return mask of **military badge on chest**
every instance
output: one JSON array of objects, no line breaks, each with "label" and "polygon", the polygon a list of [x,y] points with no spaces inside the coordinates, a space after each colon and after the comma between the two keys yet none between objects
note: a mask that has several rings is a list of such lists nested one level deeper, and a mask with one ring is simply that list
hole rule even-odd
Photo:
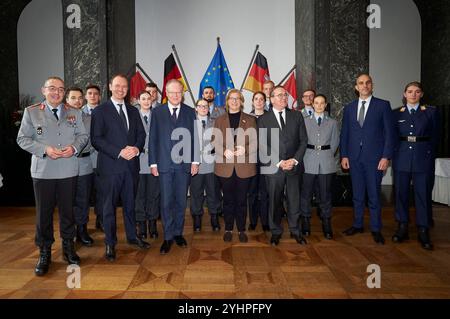
[{"label": "military badge on chest", "polygon": [[66,119],[67,121],[68,126],[72,127],[76,127],[76,116],[74,115],[68,115]]}]

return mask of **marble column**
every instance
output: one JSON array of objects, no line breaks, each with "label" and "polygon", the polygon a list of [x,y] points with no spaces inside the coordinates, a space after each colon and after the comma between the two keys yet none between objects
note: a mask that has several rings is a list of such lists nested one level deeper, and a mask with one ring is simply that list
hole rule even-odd
[{"label": "marble column", "polygon": [[450,157],[450,61],[449,57],[450,47],[450,1],[436,1],[414,0],[419,9],[422,22],[422,55],[421,78],[425,93],[424,102],[437,107],[439,111],[441,119],[441,125],[440,142],[438,148],[438,157]]},{"label": "marble column", "polygon": [[311,87],[328,96],[331,106],[332,116],[341,121],[343,107],[355,98],[353,89],[356,76],[362,72],[368,72],[369,66],[369,30],[366,26],[367,15],[366,10],[370,0],[296,0],[295,22],[296,34],[296,61],[298,68],[298,88],[300,97],[302,90]]},{"label": "marble column", "polygon": [[[62,0],[63,15],[64,57],[64,71],[66,86],[78,86],[84,89],[89,84],[94,84],[99,85],[102,91],[102,97],[105,97],[107,92],[107,47],[106,18],[106,0]],[[67,20],[72,13],[67,11],[68,6],[73,4],[79,5],[80,11],[80,28],[70,28],[67,24]]]},{"label": "marble column", "polygon": [[[63,7],[64,37],[64,69],[66,85],[75,85],[83,88],[90,83],[101,86],[103,101],[108,97],[108,80],[115,73],[127,73],[135,61],[135,24],[134,1],[104,0],[62,0]],[[67,19],[72,12],[67,12],[68,5],[77,4],[80,9],[80,28],[68,28]]]}]

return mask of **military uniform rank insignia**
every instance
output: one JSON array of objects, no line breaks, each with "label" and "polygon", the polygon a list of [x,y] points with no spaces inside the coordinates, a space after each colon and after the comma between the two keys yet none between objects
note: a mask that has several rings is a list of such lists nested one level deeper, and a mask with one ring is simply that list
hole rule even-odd
[{"label": "military uniform rank insignia", "polygon": [[424,105],[420,107],[421,111],[425,111],[426,109],[426,105],[425,107]]}]

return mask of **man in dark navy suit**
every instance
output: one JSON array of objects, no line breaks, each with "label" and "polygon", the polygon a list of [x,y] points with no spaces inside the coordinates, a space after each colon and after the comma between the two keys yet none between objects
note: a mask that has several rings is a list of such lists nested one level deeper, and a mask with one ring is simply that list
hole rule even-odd
[{"label": "man in dark navy suit", "polygon": [[343,169],[350,169],[353,193],[354,215],[353,225],[343,233],[349,236],[363,232],[363,227],[366,190],[368,195],[368,203],[370,214],[370,227],[374,241],[378,244],[384,245],[384,239],[381,233],[382,228],[380,195],[383,172],[387,169],[393,154],[395,132],[393,122],[393,113],[389,102],[373,97],[373,85],[372,78],[366,74],[362,74],[357,78],[355,88],[360,98],[347,105],[344,110],[340,144],[341,162]]},{"label": "man in dark navy suit", "polygon": [[98,152],[98,163],[97,168],[102,186],[103,196],[103,223],[105,235],[106,252],[105,256],[107,260],[114,261],[116,256],[115,247],[117,242],[116,227],[116,207],[120,198],[122,202],[124,223],[128,243],[143,249],[149,248],[149,244],[137,237],[134,206],[139,170],[139,155],[143,150],[145,142],[146,134],[140,118],[138,109],[127,104],[124,100],[128,91],[128,82],[126,76],[120,74],[112,77],[109,88],[112,93],[111,99],[94,109],[91,122],[91,136],[92,144]]},{"label": "man in dark navy suit", "polygon": [[416,213],[415,221],[418,229],[418,240],[423,248],[429,250],[434,249],[429,236],[430,219],[429,221],[430,193],[432,192],[430,178],[434,178],[434,170],[435,154],[439,139],[439,122],[436,108],[420,104],[423,93],[422,85],[418,82],[411,82],[406,87],[404,93],[404,106],[394,112],[395,125],[398,136],[393,158],[394,177],[396,200],[396,218],[398,222],[398,228],[392,239],[397,244],[409,239],[408,229],[409,223],[409,197],[411,180],[413,182]]},{"label": "man in dark navy suit", "polygon": [[187,203],[187,192],[190,181],[190,177],[197,174],[199,169],[198,155],[200,151],[195,152],[194,147],[195,132],[194,128],[196,117],[194,109],[182,103],[183,91],[183,84],[177,80],[170,80],[166,85],[167,103],[161,105],[153,110],[150,130],[149,153],[149,162],[152,174],[160,178],[161,214],[164,232],[164,240],[160,250],[161,255],[167,254],[170,250],[174,240],[179,247],[187,247],[187,243],[183,235],[185,211]]}]

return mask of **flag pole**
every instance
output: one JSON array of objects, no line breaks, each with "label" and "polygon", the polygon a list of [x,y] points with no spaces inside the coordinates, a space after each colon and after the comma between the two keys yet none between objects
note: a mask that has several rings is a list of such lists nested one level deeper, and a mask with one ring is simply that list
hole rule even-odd
[{"label": "flag pole", "polygon": [[172,49],[174,53],[175,57],[180,68],[180,70],[187,86],[189,92],[194,106],[195,106],[195,99],[192,93],[192,91],[189,84],[187,79],[183,68],[179,59],[178,53],[177,53],[175,45],[172,45]]},{"label": "flag pole", "polygon": [[254,60],[259,48],[259,43],[256,47],[252,57],[249,65],[245,76],[241,86],[240,91],[242,92],[244,85],[249,73],[252,66]]},{"label": "flag pole", "polygon": [[[153,81],[150,77],[140,65],[139,63],[136,63],[136,67],[144,74],[151,83],[155,83],[155,81]],[[158,90],[159,94],[162,94],[161,90],[157,87],[157,92]]]},{"label": "flag pole", "polygon": [[280,82],[278,85],[278,86],[282,85],[285,81],[296,68],[296,65],[293,66],[293,67],[287,74]]},{"label": "flag pole", "polygon": [[128,79],[131,75],[134,68],[136,67],[137,63],[134,63],[129,69],[127,73],[126,74],[126,75]]}]

